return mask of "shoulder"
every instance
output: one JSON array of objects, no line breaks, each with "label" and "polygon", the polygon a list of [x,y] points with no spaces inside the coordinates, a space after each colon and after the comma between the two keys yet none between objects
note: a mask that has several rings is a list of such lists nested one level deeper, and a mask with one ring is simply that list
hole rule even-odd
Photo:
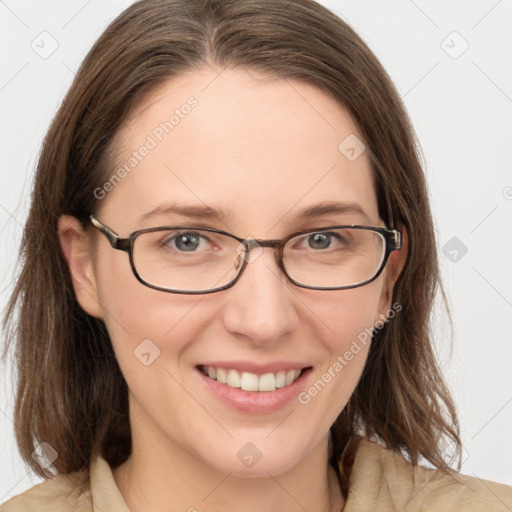
[{"label": "shoulder", "polygon": [[0,506],[0,512],[130,512],[115,482],[112,470],[106,461],[101,457],[95,457],[91,462],[90,471],[81,471],[65,475],[61,474],[36,486],[17,496]]},{"label": "shoulder", "polygon": [[0,512],[65,512],[69,511],[78,512],[89,512],[93,510],[90,491],[88,488],[84,489],[84,485],[87,486],[87,480],[85,472],[78,472],[67,475],[59,475],[35,486],[21,494],[14,497],[0,506]]},{"label": "shoulder", "polygon": [[399,454],[385,448],[377,443],[362,439],[359,443],[355,457],[350,478],[346,512],[364,510],[395,511],[431,510],[436,512],[465,511],[512,511],[512,487],[482,479],[461,474],[454,471],[448,473],[419,466],[414,466]]}]

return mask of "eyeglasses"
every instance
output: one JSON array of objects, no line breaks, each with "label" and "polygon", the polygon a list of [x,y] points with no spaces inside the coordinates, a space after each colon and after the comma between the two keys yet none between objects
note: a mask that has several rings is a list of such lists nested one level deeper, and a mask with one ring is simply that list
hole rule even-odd
[{"label": "eyeglasses", "polygon": [[243,239],[224,231],[205,227],[185,226],[154,227],[135,231],[126,238],[122,238],[91,215],[90,220],[93,226],[104,234],[113,248],[128,253],[132,270],[136,278],[147,287],[166,292],[184,294],[204,294],[216,292],[229,288],[237,282],[247,265],[251,262],[267,247],[275,249],[278,266],[291,283],[299,287],[318,290],[343,290],[365,285],[376,279],[384,268],[391,252],[398,250],[402,247],[402,235],[399,230],[380,227],[353,225],[338,225],[298,232],[280,240],[257,240],[250,238]]}]

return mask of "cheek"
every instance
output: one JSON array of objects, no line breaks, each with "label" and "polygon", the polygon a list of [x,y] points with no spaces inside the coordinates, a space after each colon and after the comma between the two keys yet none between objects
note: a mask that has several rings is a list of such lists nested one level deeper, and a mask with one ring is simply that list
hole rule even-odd
[{"label": "cheek", "polygon": [[176,357],[185,347],[188,340],[192,339],[200,333],[208,319],[206,313],[199,318],[194,314],[201,300],[201,296],[171,294],[152,289],[139,283],[132,272],[127,257],[125,262],[121,261],[119,265],[101,268],[98,274],[98,295],[103,313],[103,317],[117,357],[123,373],[135,371],[140,372],[143,367],[151,365],[156,361],[160,364]]},{"label": "cheek", "polygon": [[[369,285],[358,288],[325,294],[309,302],[310,317],[303,323],[317,326],[315,340],[322,339],[323,354],[315,379],[299,398],[299,402],[311,408],[311,414],[327,414],[332,423],[344,407],[355,389],[364,368],[371,342],[372,330],[379,316],[380,293],[383,285],[377,280]],[[322,333],[319,338],[318,333]]]},{"label": "cheek", "polygon": [[369,332],[379,318],[383,285],[383,280],[379,278],[375,281],[362,287],[346,290],[326,292],[310,299],[307,304],[311,313],[303,323],[311,323],[326,333],[326,342],[332,349],[341,350],[350,345],[351,341],[357,338],[359,334]]}]

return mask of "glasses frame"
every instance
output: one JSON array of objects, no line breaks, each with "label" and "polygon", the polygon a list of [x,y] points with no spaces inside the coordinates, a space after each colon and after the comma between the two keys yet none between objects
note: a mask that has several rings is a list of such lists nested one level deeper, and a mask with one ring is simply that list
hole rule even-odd
[{"label": "glasses frame", "polygon": [[[92,225],[100,231],[108,240],[112,248],[128,253],[131,269],[138,281],[149,288],[170,293],[193,295],[215,293],[232,287],[240,278],[246,268],[251,250],[256,247],[274,248],[277,263],[280,269],[291,283],[302,288],[327,291],[332,290],[342,290],[356,288],[367,284],[375,280],[382,272],[386,265],[391,253],[402,248],[403,241],[402,234],[400,230],[375,226],[355,225],[338,225],[312,229],[296,232],[282,239],[264,239],[242,238],[222,230],[206,227],[188,225],[170,226],[164,226],[141,229],[133,232],[124,238],[102,223],[92,215],[88,217]],[[139,275],[134,264],[133,251],[135,240],[141,235],[145,233],[170,230],[187,229],[200,230],[225,235],[236,240],[245,247],[247,257],[242,257],[242,263],[235,278],[227,284],[220,287],[207,290],[183,291],[160,287],[147,282]],[[297,236],[340,228],[354,228],[372,231],[379,234],[385,240],[385,252],[381,265],[375,274],[371,278],[356,284],[337,287],[321,287],[306,285],[295,280],[288,275],[283,262],[283,250],[288,241]]]}]

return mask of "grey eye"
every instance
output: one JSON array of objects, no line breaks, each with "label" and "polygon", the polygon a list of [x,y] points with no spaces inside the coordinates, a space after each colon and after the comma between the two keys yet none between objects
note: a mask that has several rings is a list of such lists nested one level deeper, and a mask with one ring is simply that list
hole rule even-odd
[{"label": "grey eye", "polygon": [[310,248],[315,249],[325,249],[330,246],[331,242],[332,235],[325,233],[315,233],[308,238],[308,244]]},{"label": "grey eye", "polygon": [[201,240],[201,235],[194,233],[184,233],[174,237],[172,241],[177,249],[181,251],[185,251],[189,252],[194,251],[199,247]]}]

